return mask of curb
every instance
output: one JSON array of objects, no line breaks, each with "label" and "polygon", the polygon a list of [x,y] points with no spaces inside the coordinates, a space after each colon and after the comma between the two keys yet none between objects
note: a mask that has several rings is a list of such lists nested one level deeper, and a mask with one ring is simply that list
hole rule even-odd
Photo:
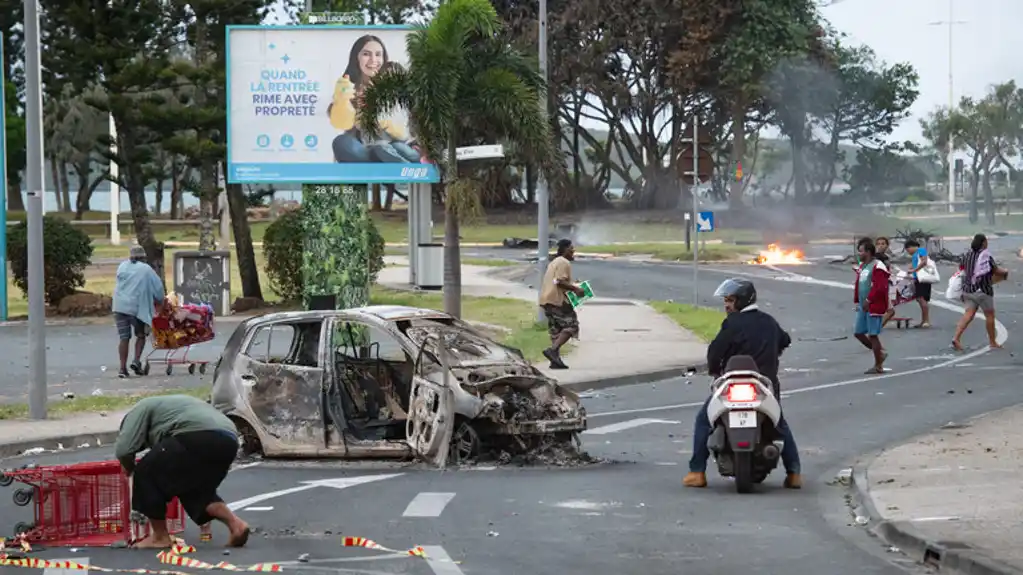
[{"label": "curb", "polygon": [[72,434],[7,443],[0,443],[0,460],[22,456],[25,451],[36,448],[42,448],[48,451],[56,450],[59,444],[63,445],[67,452],[77,450],[78,446],[87,443],[93,447],[103,445],[113,446],[119,431],[104,432],[83,434]]},{"label": "curb", "polygon": [[877,510],[870,494],[868,467],[881,451],[854,467],[850,479],[850,488],[856,508],[856,514],[866,516],[869,522],[864,526],[872,534],[890,545],[900,548],[902,552],[910,558],[922,564],[933,567],[940,572],[950,572],[965,575],[1022,575],[1023,571],[986,556],[965,544],[952,541],[934,541],[927,538],[907,522],[886,520]]},{"label": "curb", "polygon": [[610,377],[584,381],[562,383],[558,382],[561,386],[576,392],[579,392],[646,383],[652,383],[700,372],[706,372],[707,364],[693,366],[680,366],[661,369],[649,372]]}]

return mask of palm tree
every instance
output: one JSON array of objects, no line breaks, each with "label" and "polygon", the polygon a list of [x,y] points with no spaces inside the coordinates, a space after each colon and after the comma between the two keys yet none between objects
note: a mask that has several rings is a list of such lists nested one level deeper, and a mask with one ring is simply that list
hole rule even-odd
[{"label": "palm tree", "polygon": [[358,124],[373,138],[380,119],[393,108],[401,107],[409,112],[412,128],[428,157],[439,163],[445,195],[444,307],[447,313],[460,317],[461,290],[459,231],[459,215],[478,211],[479,197],[468,166],[456,165],[456,147],[507,142],[526,152],[528,158],[542,166],[550,181],[560,181],[564,174],[563,162],[540,104],[546,89],[535,62],[501,39],[501,20],[489,0],[451,0],[441,4],[430,24],[415,27],[406,38],[409,70],[393,69],[379,73],[365,92],[358,116]]}]

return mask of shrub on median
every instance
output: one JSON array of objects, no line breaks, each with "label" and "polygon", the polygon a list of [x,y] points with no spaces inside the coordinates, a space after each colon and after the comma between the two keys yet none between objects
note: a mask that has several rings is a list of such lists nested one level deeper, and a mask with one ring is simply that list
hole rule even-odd
[{"label": "shrub on median", "polygon": [[[93,249],[90,237],[63,218],[46,215],[43,219],[45,301],[54,306],[64,298],[72,294],[85,285],[84,270],[90,265]],[[14,283],[27,297],[28,283],[28,235],[27,222],[22,222],[9,230],[7,242],[7,257],[10,262]]]},{"label": "shrub on median", "polygon": [[[302,299],[304,284],[302,265],[305,248],[304,207],[281,215],[267,227],[263,239],[263,249],[265,261],[265,270],[272,290],[284,301],[298,301]],[[368,254],[370,283],[375,282],[378,273],[384,266],[384,239],[371,218],[367,218],[369,238]]]}]

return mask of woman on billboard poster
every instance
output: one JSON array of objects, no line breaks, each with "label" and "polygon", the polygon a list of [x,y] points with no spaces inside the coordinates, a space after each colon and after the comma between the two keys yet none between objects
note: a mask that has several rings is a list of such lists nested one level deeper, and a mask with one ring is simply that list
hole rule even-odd
[{"label": "woman on billboard poster", "polygon": [[379,37],[372,35],[365,35],[357,39],[350,51],[349,62],[343,75],[336,83],[332,102],[327,109],[331,125],[342,132],[331,142],[336,163],[425,163],[425,159],[414,146],[414,142],[399,121],[394,118],[381,121],[378,140],[367,141],[355,121],[357,108],[361,102],[362,94],[379,72],[399,67],[398,63],[389,61],[386,47]]}]

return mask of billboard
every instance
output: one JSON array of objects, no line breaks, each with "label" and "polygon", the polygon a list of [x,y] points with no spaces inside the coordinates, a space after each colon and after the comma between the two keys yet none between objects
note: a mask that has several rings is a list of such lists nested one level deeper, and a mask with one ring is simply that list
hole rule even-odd
[{"label": "billboard", "polygon": [[357,125],[356,114],[362,93],[378,72],[395,66],[408,67],[405,39],[410,28],[403,26],[310,26],[227,26],[228,174],[229,183],[308,183],[312,184],[433,183],[440,181],[437,169],[425,155],[410,128],[407,111],[399,108],[382,117],[378,137],[370,139]]}]

